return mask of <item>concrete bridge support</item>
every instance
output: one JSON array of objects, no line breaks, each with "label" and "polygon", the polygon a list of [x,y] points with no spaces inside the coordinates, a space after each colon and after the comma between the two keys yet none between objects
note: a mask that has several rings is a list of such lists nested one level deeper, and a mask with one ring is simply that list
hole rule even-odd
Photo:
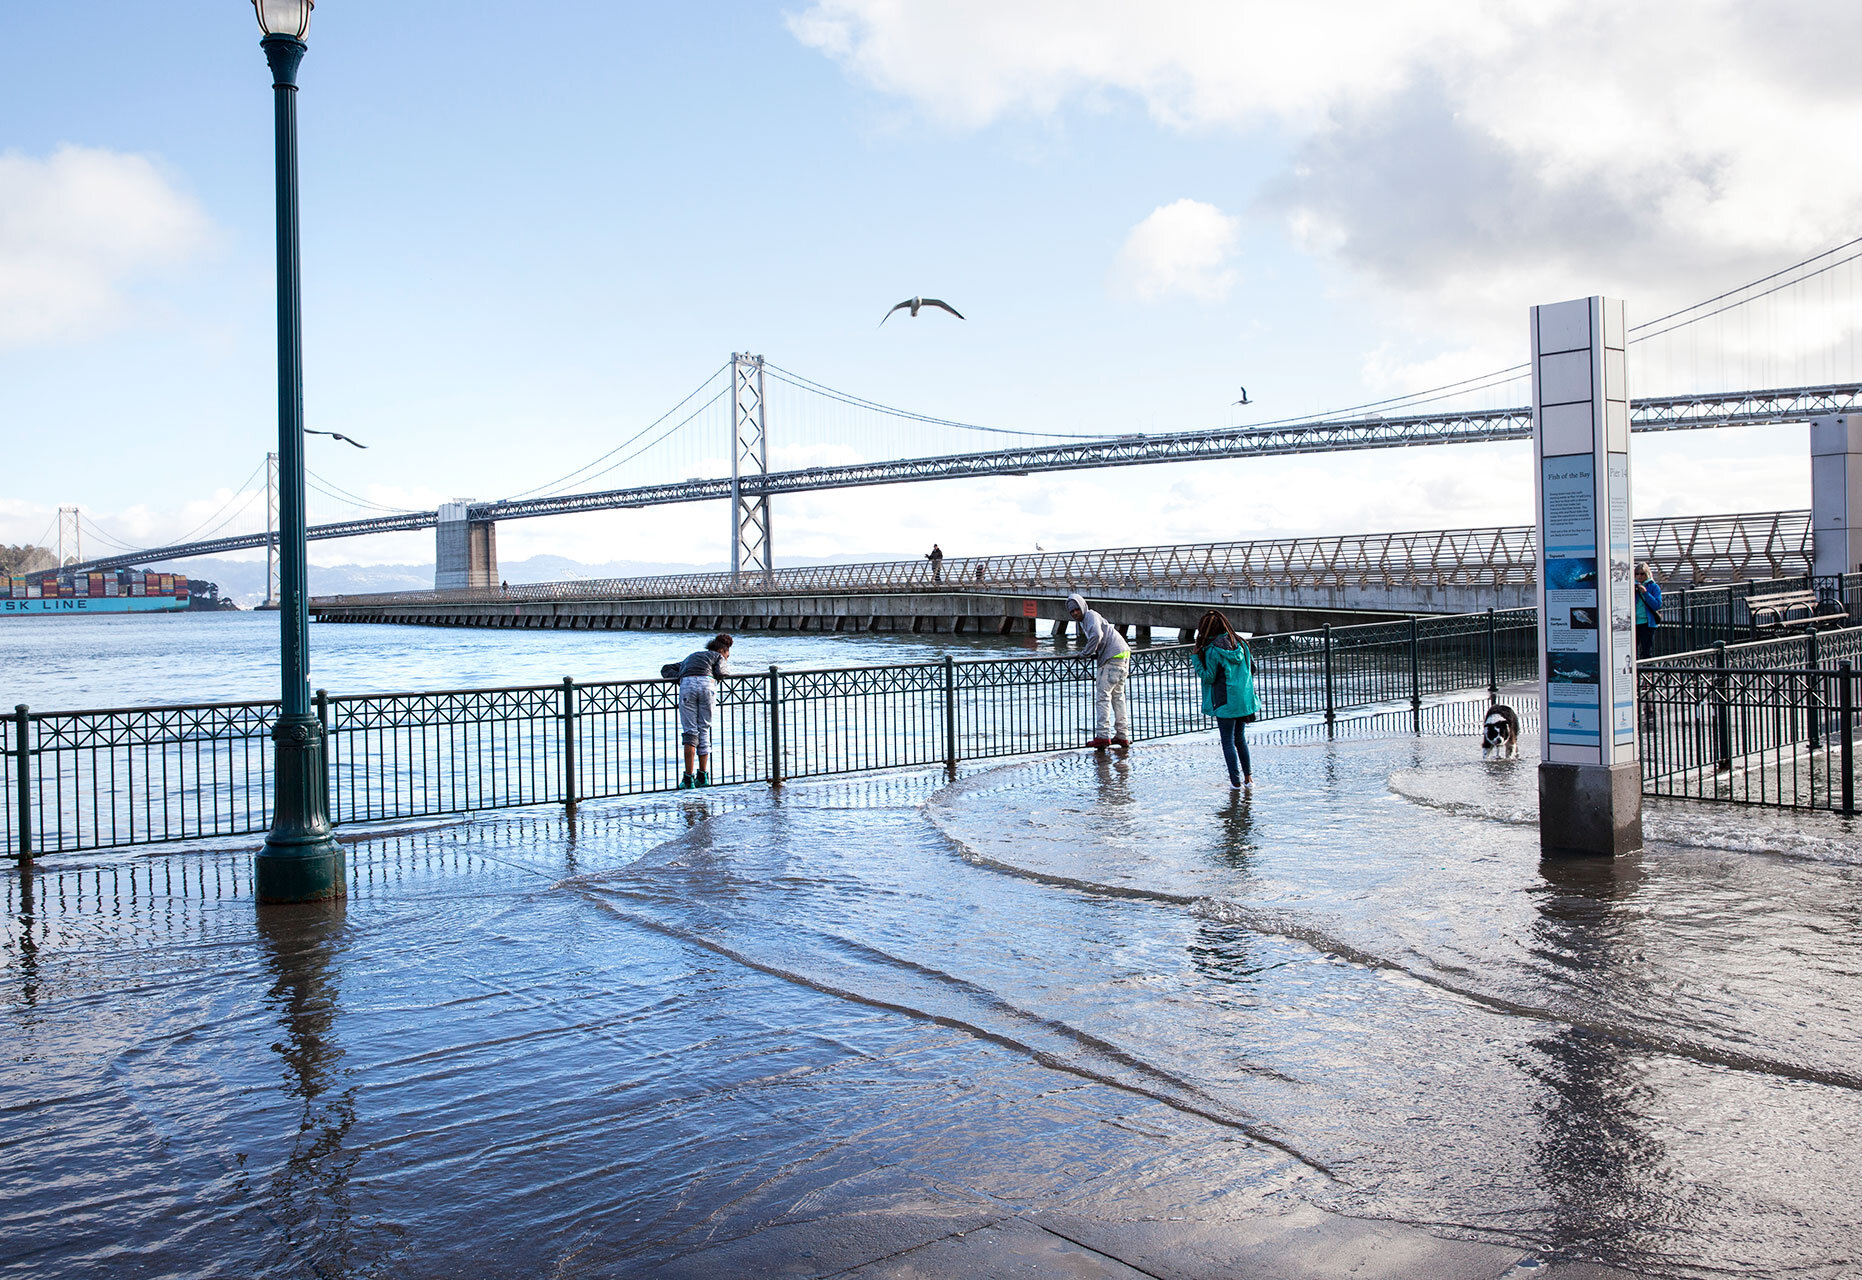
[{"label": "concrete bridge support", "polygon": [[440,505],[436,532],[435,590],[493,590],[499,585],[495,522],[468,520],[469,503],[460,502]]},{"label": "concrete bridge support", "polygon": [[1811,447],[1813,574],[1833,576],[1862,570],[1862,414],[1824,416],[1812,420],[1810,433]]}]

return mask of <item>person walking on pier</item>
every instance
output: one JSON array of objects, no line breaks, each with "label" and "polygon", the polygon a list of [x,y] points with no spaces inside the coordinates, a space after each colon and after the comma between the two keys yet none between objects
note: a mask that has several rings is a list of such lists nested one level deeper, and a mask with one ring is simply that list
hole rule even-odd
[{"label": "person walking on pier", "polygon": [[1637,565],[1635,571],[1636,614],[1635,619],[1635,645],[1637,660],[1653,658],[1654,631],[1659,624],[1663,594],[1661,588],[1653,579],[1651,566],[1647,561]]},{"label": "person walking on pier", "polygon": [[711,749],[710,738],[715,706],[716,678],[729,674],[728,658],[734,640],[729,634],[717,634],[704,648],[688,656],[679,668],[679,710],[684,769],[680,789],[710,786],[709,770]]},{"label": "person walking on pier", "polygon": [[1131,730],[1126,688],[1129,671],[1129,645],[1119,631],[1102,616],[1088,607],[1083,597],[1075,593],[1068,596],[1069,615],[1078,626],[1085,645],[1085,654],[1098,660],[1095,688],[1095,735],[1087,744],[1097,749],[1111,746],[1130,747]]},{"label": "person walking on pier", "polygon": [[942,566],[945,558],[940,546],[935,542],[931,552],[927,553],[926,558],[930,563],[934,582],[941,582]]},{"label": "person walking on pier", "polygon": [[1196,629],[1191,664],[1202,684],[1203,713],[1216,719],[1222,752],[1233,790],[1252,785],[1251,760],[1245,737],[1245,724],[1255,719],[1260,707],[1254,684],[1251,652],[1221,611],[1212,610],[1203,614]]}]

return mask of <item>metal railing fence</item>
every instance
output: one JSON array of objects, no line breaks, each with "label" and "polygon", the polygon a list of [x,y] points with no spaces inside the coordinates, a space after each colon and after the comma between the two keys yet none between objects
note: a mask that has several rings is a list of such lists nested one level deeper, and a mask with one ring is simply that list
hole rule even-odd
[{"label": "metal railing fence", "polygon": [[[465,589],[319,597],[320,606],[567,601],[594,599],[692,599],[724,596],[903,591],[1063,592],[1077,588],[1209,591],[1223,589],[1526,585],[1535,579],[1535,533],[1531,525],[1478,528],[947,558],[936,568],[924,560],[793,567],[737,577],[725,572],[520,584],[490,591]],[[1645,519],[1635,523],[1636,557],[1656,564],[1658,578],[1693,582],[1793,572],[1809,562],[1810,518],[1808,511]]]},{"label": "metal railing fence", "polygon": [[1862,622],[1862,573],[1831,577],[1802,574],[1706,587],[1678,587],[1665,593],[1661,623],[1654,635],[1657,657],[1703,652],[1718,642],[1733,643],[1757,640],[1769,632],[1782,633],[1781,638],[1802,629],[1802,625],[1784,628],[1756,624],[1748,602],[1751,597],[1790,591],[1816,591],[1819,615],[1826,620],[1816,624],[1824,630]]},{"label": "metal railing fence", "polygon": [[1774,807],[1856,813],[1855,711],[1858,696],[1856,667],[1846,660],[1833,667],[1777,668],[1718,665],[1644,664],[1638,671],[1638,695],[1642,748],[1642,787],[1645,795],[1715,800]]},{"label": "metal railing fence", "polygon": [[[677,683],[658,679],[584,684],[567,679],[558,684],[447,691],[317,696],[333,821],[344,824],[598,799],[674,789],[681,775]],[[718,784],[782,780],[1028,754],[1081,746],[1092,732],[1094,664],[1087,658],[1065,655],[741,674],[718,682],[711,777]],[[14,711],[0,762],[8,802],[0,810],[6,845],[20,856],[258,834],[270,823],[273,701],[64,712]],[[1329,719],[1347,708],[1406,702],[1417,713],[1426,697],[1502,685],[1533,675],[1536,627],[1532,610],[1493,612],[1259,637],[1251,642],[1263,721],[1307,715]],[[1135,649],[1127,689],[1135,739],[1154,739],[1209,728],[1186,645]]]}]

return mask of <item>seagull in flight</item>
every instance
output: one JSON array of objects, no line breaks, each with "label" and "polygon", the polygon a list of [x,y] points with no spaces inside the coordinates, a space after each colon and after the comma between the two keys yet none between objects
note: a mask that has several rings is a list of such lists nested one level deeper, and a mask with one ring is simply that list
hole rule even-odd
[{"label": "seagull in flight", "polygon": [[321,431],[305,428],[305,434],[311,434],[328,436],[338,441],[345,442],[360,449],[367,449],[367,446],[343,434],[332,431]]},{"label": "seagull in flight", "polygon": [[1234,402],[1237,405],[1247,405],[1252,403],[1245,386],[1240,386],[1241,397],[1238,401]]},{"label": "seagull in flight", "polygon": [[964,319],[961,313],[944,301],[930,298],[914,297],[897,304],[886,313],[881,322],[882,326],[891,315],[899,310],[908,308],[911,316],[916,317],[922,307],[933,307],[943,309],[959,319]]}]

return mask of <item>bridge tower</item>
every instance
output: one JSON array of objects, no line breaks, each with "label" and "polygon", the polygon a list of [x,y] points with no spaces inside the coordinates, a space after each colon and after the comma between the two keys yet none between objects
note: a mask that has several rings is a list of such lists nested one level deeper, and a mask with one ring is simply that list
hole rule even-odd
[{"label": "bridge tower", "polygon": [[764,357],[740,353],[732,353],[732,473],[731,477],[732,537],[731,565],[733,589],[740,589],[744,574],[756,575],[767,585],[774,569],[768,497],[757,484],[758,493],[748,494],[743,490],[746,477],[767,477],[768,465]]},{"label": "bridge tower", "polygon": [[437,513],[435,590],[494,590],[499,584],[495,521],[470,519],[471,501],[457,501],[440,505]]},{"label": "bridge tower", "polygon": [[1862,571],[1862,414],[1841,414],[1814,418],[1810,426],[1812,493],[1813,573],[1820,576],[1833,576]]},{"label": "bridge tower", "polygon": [[80,508],[73,506],[59,508],[59,518],[57,551],[59,567],[82,561],[81,546],[81,529]]},{"label": "bridge tower", "polygon": [[279,560],[277,552],[277,535],[279,523],[278,453],[271,452],[266,455],[266,580],[265,597],[262,608],[278,608],[280,593],[279,588]]}]

